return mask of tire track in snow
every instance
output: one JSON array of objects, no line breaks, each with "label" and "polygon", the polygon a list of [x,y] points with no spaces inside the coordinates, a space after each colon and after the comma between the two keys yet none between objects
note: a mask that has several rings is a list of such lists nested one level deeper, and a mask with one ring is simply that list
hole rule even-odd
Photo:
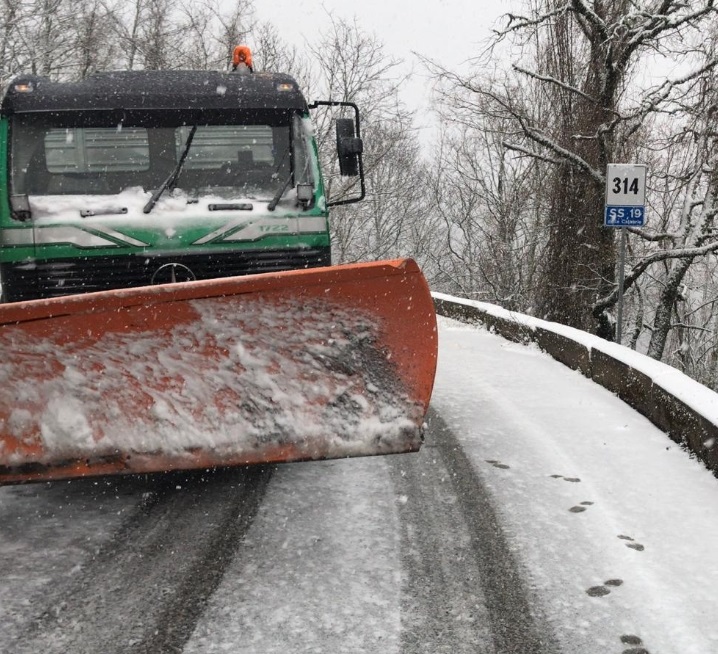
[{"label": "tire track in snow", "polygon": [[532,608],[519,570],[483,483],[455,436],[437,412],[430,409],[428,416],[427,442],[418,457],[396,457],[393,462],[396,491],[400,498],[405,577],[404,584],[402,654],[460,654],[479,651],[494,654],[548,654],[559,651],[549,628],[540,622]]},{"label": "tire track in snow", "polygon": [[68,585],[57,589],[46,598],[45,609],[25,632],[14,643],[4,643],[0,650],[9,654],[98,654],[167,654],[181,652],[209,598],[218,584],[255,515],[274,467],[258,467],[222,470],[205,473],[167,475],[158,479],[158,485],[145,498],[131,518]]}]

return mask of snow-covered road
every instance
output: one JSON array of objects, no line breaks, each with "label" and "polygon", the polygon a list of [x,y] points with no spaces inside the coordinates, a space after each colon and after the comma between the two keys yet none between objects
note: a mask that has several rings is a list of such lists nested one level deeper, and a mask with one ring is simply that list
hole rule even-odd
[{"label": "snow-covered road", "polygon": [[713,562],[718,545],[718,480],[647,421],[603,389],[531,347],[513,344],[481,330],[440,318],[440,363],[426,444],[420,454],[298,464],[198,478],[90,480],[0,488],[0,654],[128,652],[244,653],[299,652],[408,654],[422,652],[553,653],[709,654],[718,651],[718,570]]},{"label": "snow-covered road", "polygon": [[549,358],[536,348],[514,344],[461,324],[442,320],[439,372],[433,405],[451,427],[482,478],[499,513],[506,536],[516,554],[538,610],[550,624],[563,652],[654,654],[707,654],[718,651],[718,570],[714,554],[718,547],[718,479],[644,418],[607,391]]}]

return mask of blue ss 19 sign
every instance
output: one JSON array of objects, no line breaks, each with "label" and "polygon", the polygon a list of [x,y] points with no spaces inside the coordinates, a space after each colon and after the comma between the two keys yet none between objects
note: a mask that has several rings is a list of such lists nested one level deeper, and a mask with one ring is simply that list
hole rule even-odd
[{"label": "blue ss 19 sign", "polygon": [[605,206],[604,226],[616,227],[637,226],[643,226],[645,219],[645,206]]}]

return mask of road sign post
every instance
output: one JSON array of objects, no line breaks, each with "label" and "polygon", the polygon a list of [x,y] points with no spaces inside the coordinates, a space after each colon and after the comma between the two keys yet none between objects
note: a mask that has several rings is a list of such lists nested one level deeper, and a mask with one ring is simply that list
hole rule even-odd
[{"label": "road sign post", "polygon": [[645,225],[645,184],[647,168],[645,164],[608,164],[606,178],[606,193],[604,213],[604,227],[621,227],[621,241],[619,257],[618,294],[616,342],[620,344],[622,340],[622,323],[625,261],[626,253],[626,227],[632,226],[636,227]]}]

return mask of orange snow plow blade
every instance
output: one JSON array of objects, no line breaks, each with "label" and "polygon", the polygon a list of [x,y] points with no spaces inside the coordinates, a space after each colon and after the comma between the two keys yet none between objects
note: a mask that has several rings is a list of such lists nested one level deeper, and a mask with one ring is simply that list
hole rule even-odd
[{"label": "orange snow plow blade", "polygon": [[423,421],[432,390],[437,358],[437,332],[432,300],[425,279],[412,259],[127,289],[0,305],[0,483],[72,478],[78,476],[149,472],[418,451]]}]

